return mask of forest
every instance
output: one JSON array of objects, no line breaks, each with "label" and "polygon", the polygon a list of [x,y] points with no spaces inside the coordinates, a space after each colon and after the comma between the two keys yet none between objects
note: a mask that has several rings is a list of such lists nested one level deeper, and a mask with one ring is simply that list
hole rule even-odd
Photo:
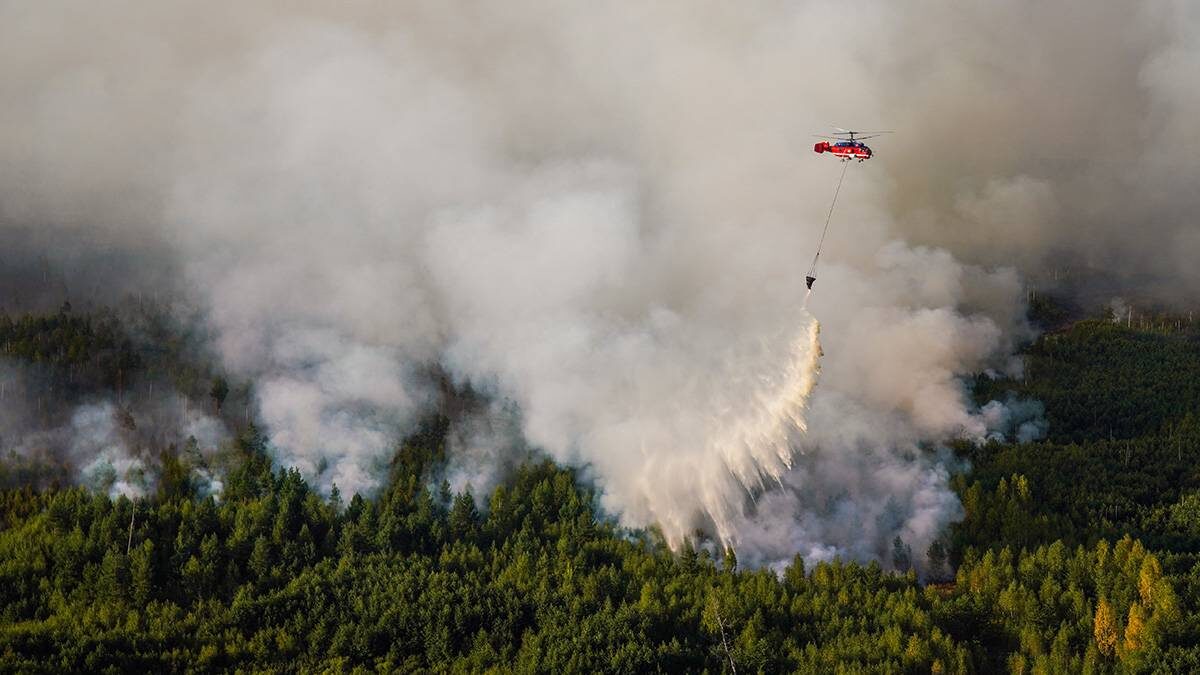
[{"label": "forest", "polygon": [[1200,672],[1200,325],[1173,315],[1129,325],[1105,317],[1057,323],[1024,349],[1025,375],[1019,379],[980,375],[972,385],[979,402],[1014,394],[1043,402],[1049,433],[1040,441],[954,445],[967,468],[951,478],[966,515],[927,551],[904,552],[928,561],[929,576],[840,560],[813,563],[797,557],[782,571],[739,567],[736,552],[698,544],[673,553],[657,532],[619,528],[578,472],[543,461],[524,464],[490,494],[453,493],[443,478],[448,419],[435,416],[397,445],[385,487],[372,497],[319,494],[297,471],[272,465],[263,431],[226,410],[246,389],[205,364],[172,327],[142,320],[133,339],[125,317],[103,312],[81,317],[65,307],[55,314],[0,316],[0,355],[35,368],[64,397],[83,397],[165,378],[232,420],[238,433],[220,457],[224,488],[215,495],[195,484],[184,447],[160,448],[161,475],[152,493],[133,501],[71,485],[64,468],[31,460],[0,443],[0,669],[7,672],[321,671],[326,672],[750,672],[1017,673]]}]

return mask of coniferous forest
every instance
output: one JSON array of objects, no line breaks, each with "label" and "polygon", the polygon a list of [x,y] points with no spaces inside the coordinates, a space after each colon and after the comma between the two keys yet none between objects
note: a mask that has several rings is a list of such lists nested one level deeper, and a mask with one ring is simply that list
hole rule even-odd
[{"label": "coniferous forest", "polygon": [[[536,460],[521,466],[490,494],[453,493],[442,477],[447,420],[433,417],[397,446],[384,489],[371,496],[323,496],[296,471],[272,465],[265,435],[246,419],[219,458],[223,487],[217,495],[194,482],[194,453],[172,444],[161,448],[161,472],[152,494],[134,501],[74,486],[63,467],[0,448],[0,670],[11,672],[321,671],[326,672],[921,672],[955,673],[1198,672],[1200,662],[1200,323],[1165,316],[1131,326],[1105,319],[1084,320],[1045,332],[1024,350],[1025,374],[1019,380],[979,376],[973,389],[980,402],[1012,394],[1043,402],[1049,433],[1040,441],[955,445],[965,468],[951,478],[966,515],[927,551],[905,552],[926,559],[927,578],[870,564],[795,560],[782,571],[739,567],[736,553],[700,544],[673,553],[655,531],[622,530],[599,506],[593,489],[572,470]],[[190,354],[187,336],[142,320],[137,341],[127,338],[128,319],[106,311],[80,315],[65,307],[57,313],[0,317],[0,345],[6,358],[36,368],[61,398],[83,400],[96,391],[118,391],[146,371],[207,402],[218,414],[234,415],[245,390]]]}]

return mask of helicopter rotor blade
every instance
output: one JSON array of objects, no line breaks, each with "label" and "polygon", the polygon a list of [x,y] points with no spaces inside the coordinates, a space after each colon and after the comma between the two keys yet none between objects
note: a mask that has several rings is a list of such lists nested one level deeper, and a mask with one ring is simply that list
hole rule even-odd
[{"label": "helicopter rotor blade", "polygon": [[866,131],[860,131],[844,129],[840,127],[834,126],[832,128],[837,130],[828,135],[823,135],[813,134],[814,137],[832,140],[843,141],[860,141],[876,137],[883,134],[894,133],[890,130]]}]

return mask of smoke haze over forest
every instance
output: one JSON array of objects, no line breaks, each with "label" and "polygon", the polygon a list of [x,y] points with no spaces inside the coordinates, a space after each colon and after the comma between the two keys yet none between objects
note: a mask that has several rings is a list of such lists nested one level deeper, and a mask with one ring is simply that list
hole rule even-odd
[{"label": "smoke haze over forest", "polygon": [[[211,3],[46,3],[0,4],[0,306],[8,310],[111,304],[132,293],[199,308],[222,369],[254,385],[254,407],[281,465],[298,467],[320,489],[369,492],[383,480],[395,441],[444,401],[427,371],[435,366],[493,402],[455,424],[450,462],[454,486],[487,490],[510,455],[531,446],[593,478],[608,510],[633,527],[658,524],[673,543],[699,528],[727,540],[755,564],[805,556],[887,560],[896,535],[920,552],[961,512],[947,477],[957,467],[935,446],[950,439],[1038,433],[1037,406],[1018,400],[975,406],[962,379],[984,370],[1017,374],[1016,347],[1034,333],[1025,318],[1025,277],[1061,263],[1112,273],[1119,289],[1170,303],[1200,290],[1200,195],[1193,186],[1200,141],[1200,10],[1185,1],[1131,5],[931,2],[914,9],[887,3],[782,2],[536,3],[409,2],[393,5],[297,3],[286,12],[251,3],[214,11]],[[804,278],[841,166],[808,148],[831,124],[896,130],[873,142],[878,157],[849,167],[811,301],[803,308]],[[0,436],[27,436],[28,415],[10,412]],[[181,400],[172,413],[195,422],[199,415]],[[90,430],[83,406],[68,427]]]}]

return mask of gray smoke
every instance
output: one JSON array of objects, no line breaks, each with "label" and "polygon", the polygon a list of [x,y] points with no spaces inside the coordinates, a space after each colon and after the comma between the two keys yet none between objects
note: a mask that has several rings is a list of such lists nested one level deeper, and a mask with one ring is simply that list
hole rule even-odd
[{"label": "gray smoke", "polygon": [[[455,433],[456,481],[481,491],[496,473],[470,467],[528,444],[590,472],[610,509],[631,525],[659,524],[672,542],[703,527],[764,564],[793,554],[885,559],[896,535],[919,553],[960,510],[946,484],[951,462],[923,448],[954,436],[984,440],[1022,414],[973,407],[960,378],[985,369],[1016,373],[1013,347],[1026,337],[1021,275],[1065,249],[1084,263],[1197,289],[1197,195],[1189,180],[1198,142],[1197,14],[1187,3],[1100,7],[1092,3],[932,3],[921,7],[767,2],[535,3],[410,2],[390,6],[296,2],[286,12],[248,5],[41,2],[0,5],[0,222],[4,228],[53,224],[61,234],[45,246],[87,237],[117,252],[163,247],[145,267],[175,272],[206,309],[227,369],[257,382],[258,407],[280,461],[347,493],[376,487],[396,439],[439,400],[420,373],[431,362],[498,401],[499,414]],[[808,312],[801,308],[803,279],[840,167],[809,151],[809,135],[831,124],[894,127],[898,133],[875,141],[878,159],[849,169]],[[812,315],[821,320],[821,381],[810,399],[790,396],[813,370]]]},{"label": "gray smoke", "polygon": [[875,7],[891,38],[903,36],[904,44],[891,43],[896,58],[874,58],[879,103],[904,134],[893,138],[884,161],[894,182],[889,194],[895,216],[911,240],[935,243],[977,261],[1016,263],[1031,270],[1084,266],[1125,281],[1129,289],[1164,300],[1190,302],[1200,285],[1199,195],[1193,188],[1200,134],[1193,121],[1200,106],[1200,7],[1187,1],[1099,5],[1076,0],[1062,3],[976,3],[913,13],[900,6]]}]

